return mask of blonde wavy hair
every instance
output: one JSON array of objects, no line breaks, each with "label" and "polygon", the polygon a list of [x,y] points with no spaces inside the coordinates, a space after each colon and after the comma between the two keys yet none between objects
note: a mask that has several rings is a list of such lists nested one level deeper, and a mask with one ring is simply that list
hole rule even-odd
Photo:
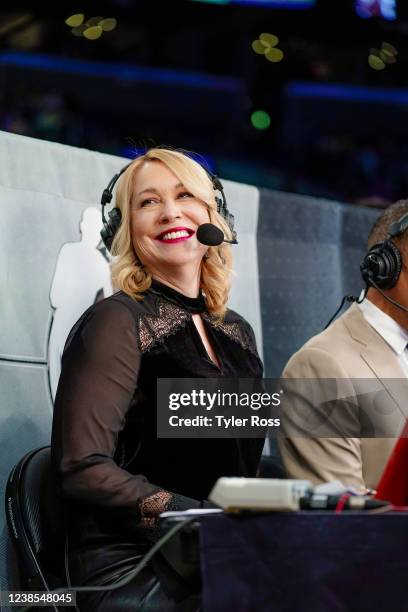
[{"label": "blonde wavy hair", "polygon": [[[150,272],[140,261],[134,249],[131,234],[131,204],[133,195],[134,177],[144,163],[159,161],[166,165],[192,194],[207,205],[210,221],[222,230],[227,239],[232,240],[230,228],[217,209],[212,182],[204,168],[187,154],[171,149],[153,148],[133,161],[118,181],[115,204],[121,211],[121,223],[113,241],[111,250],[114,260],[111,266],[113,285],[136,300],[141,300],[143,292],[149,289],[152,279]],[[200,288],[203,292],[209,313],[221,320],[224,316],[231,286],[232,266],[231,245],[224,243],[209,248],[201,263]]]}]

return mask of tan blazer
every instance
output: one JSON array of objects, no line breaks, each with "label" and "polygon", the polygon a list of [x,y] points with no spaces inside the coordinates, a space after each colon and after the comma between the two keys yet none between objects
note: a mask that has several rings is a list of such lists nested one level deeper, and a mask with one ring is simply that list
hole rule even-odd
[{"label": "tan blazer", "polygon": [[[348,486],[376,488],[391,451],[408,415],[408,380],[392,349],[380,335],[368,324],[358,306],[354,304],[327,329],[307,342],[288,362],[281,377],[287,379],[336,379],[346,387],[351,386],[354,390],[347,389],[348,403],[343,415],[344,419],[349,421],[350,431],[355,432],[360,428],[359,437],[307,437],[284,426],[278,440],[284,465],[289,477],[311,480],[315,484],[338,479]],[[313,402],[303,389],[290,399],[282,397],[283,414],[297,414],[308,404],[313,410]],[[375,437],[365,437],[368,431]],[[297,385],[293,380],[287,383]]]}]

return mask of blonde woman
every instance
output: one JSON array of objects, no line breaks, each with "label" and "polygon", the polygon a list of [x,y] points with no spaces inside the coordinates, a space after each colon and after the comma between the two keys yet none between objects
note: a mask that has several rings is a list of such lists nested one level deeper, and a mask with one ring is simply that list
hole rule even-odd
[{"label": "blonde woman", "polygon": [[[230,229],[217,210],[213,185],[206,171],[185,153],[156,147],[135,160],[125,171],[118,182],[116,204],[121,212],[121,222],[111,249],[115,257],[112,272],[113,281],[118,291],[112,296],[91,306],[72,328],[64,350],[61,375],[55,402],[52,442],[52,460],[56,484],[66,501],[70,519],[68,554],[71,584],[111,585],[131,570],[159,536],[157,517],[162,511],[202,507],[215,481],[222,476],[255,476],[263,444],[262,439],[156,439],[156,378],[262,378],[262,368],[251,327],[241,316],[227,308],[232,261],[230,244],[207,247],[197,240],[196,233],[200,225],[210,222],[221,228],[227,238],[231,237]],[[156,563],[148,566],[128,585],[112,592],[91,594],[79,598],[84,610],[112,611],[159,610],[196,610],[199,604],[171,566],[164,562],[161,570]]]}]

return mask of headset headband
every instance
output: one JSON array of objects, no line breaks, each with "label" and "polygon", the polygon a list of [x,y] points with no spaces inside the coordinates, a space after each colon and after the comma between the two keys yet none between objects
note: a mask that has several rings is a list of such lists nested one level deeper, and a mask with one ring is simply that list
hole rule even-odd
[{"label": "headset headband", "polygon": [[408,228],[408,213],[405,213],[399,220],[391,225],[389,229],[388,239],[390,239],[398,236],[405,232]]},{"label": "headset headband", "polygon": [[393,241],[393,239],[402,234],[408,229],[408,213],[405,213],[399,220],[391,224],[386,237],[383,241],[372,246],[364,258],[360,266],[361,273],[367,287],[372,286],[378,289],[390,289],[396,285],[402,268],[402,257],[400,251]]},{"label": "headset headband", "polygon": [[[101,237],[106,246],[110,251],[114,236],[119,226],[121,218],[121,211],[116,207],[108,213],[109,220],[106,219],[104,212],[105,206],[111,202],[115,185],[124,172],[132,165],[135,160],[133,160],[125,166],[116,174],[112,177],[107,186],[103,191],[101,198],[103,228],[101,231]],[[220,192],[222,198],[215,196],[215,199],[217,207],[217,211],[225,220],[232,234],[232,243],[237,245],[237,236],[234,227],[235,220],[233,215],[228,210],[225,196],[223,186],[218,176],[214,174],[207,168],[202,163],[196,162],[204,169],[211,181],[214,190]],[[184,149],[174,149],[161,145],[153,148],[164,149],[181,153],[187,157],[193,159]]]}]

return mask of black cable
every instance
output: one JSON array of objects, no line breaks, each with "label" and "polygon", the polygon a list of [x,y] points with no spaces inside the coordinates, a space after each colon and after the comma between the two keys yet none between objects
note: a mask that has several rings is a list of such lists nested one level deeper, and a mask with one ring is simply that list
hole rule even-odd
[{"label": "black cable", "polygon": [[[178,523],[164,535],[161,539],[157,541],[136,566],[126,577],[113,585],[99,586],[69,586],[69,591],[82,592],[95,592],[112,591],[122,587],[129,583],[134,578],[138,575],[156,553],[161,548],[180,530],[194,521],[197,520],[197,516],[191,516]],[[57,593],[66,592],[68,588],[57,588],[59,589],[52,590],[51,593]],[[24,608],[24,610],[20,612],[26,612]],[[28,607],[27,612],[29,612]]]},{"label": "black cable", "polygon": [[[28,546],[30,550],[31,556],[37,570],[37,572],[41,579],[48,594],[52,592],[52,591],[49,587],[46,579],[37,560],[36,556],[33,551],[27,535],[25,535],[25,539]],[[20,610],[20,612],[31,612],[33,606],[32,604],[25,607]],[[54,602],[50,602],[50,607],[56,612],[60,612],[58,608]]]},{"label": "black cable", "polygon": [[336,317],[343,307],[345,302],[354,303],[360,304],[366,297],[367,292],[369,287],[366,284],[363,294],[361,298],[356,298],[355,296],[351,295],[345,295],[343,298],[339,307],[335,313],[324,328],[326,330]]},{"label": "black cable", "polygon": [[[136,577],[147,564],[157,551],[174,536],[177,532],[197,519],[197,516],[192,516],[178,523],[171,529],[160,539],[154,545],[137,565],[126,577],[112,585],[100,586],[69,586],[52,590],[48,590],[49,593],[66,593],[67,591],[84,592],[97,592],[112,591],[122,587],[129,583],[132,579]],[[68,579],[66,583],[70,583],[67,561],[67,555],[64,563]],[[20,612],[30,612],[32,609],[32,605],[21,608]],[[67,541],[66,539],[65,547],[65,551],[67,554]],[[58,608],[53,605],[54,609],[58,612]]]},{"label": "black cable", "polygon": [[355,302],[356,300],[355,296],[349,295],[345,295],[342,299],[340,306],[338,308],[334,314],[326,325],[324,329],[327,329],[342,309],[346,301],[350,303]]},{"label": "black cable", "polygon": [[[64,561],[65,569],[67,588],[68,586],[68,591],[71,587],[71,583],[69,571],[68,554],[68,535],[67,533],[65,538]],[[80,612],[80,611],[76,604],[75,603],[75,608],[76,612]]]},{"label": "black cable", "polygon": [[358,299],[351,295],[345,295],[342,299],[342,300],[340,305],[334,314],[324,328],[324,330],[327,329],[339,313],[343,307],[346,301],[352,303],[358,301],[356,300]]},{"label": "black cable", "polygon": [[404,312],[408,312],[408,308],[397,302],[385,294],[379,286],[378,286],[370,277],[369,282],[374,288],[378,290],[383,297],[388,301]]},{"label": "black cable", "polygon": [[[313,493],[299,499],[300,510],[306,511],[310,510],[314,511],[327,510],[336,510],[339,503],[342,500],[343,494],[335,495]],[[344,510],[357,511],[370,510],[385,507],[389,505],[389,502],[375,499],[368,496],[352,495],[350,494],[346,500],[344,506]]]},{"label": "black cable", "polygon": [[370,276],[367,280],[367,284],[363,295],[361,299],[358,299],[351,295],[344,296],[340,305],[340,306],[332,317],[327,324],[324,329],[327,329],[343,307],[345,301],[352,302],[361,303],[365,298],[370,285],[374,287],[385,299],[405,313],[408,313],[408,308],[404,306],[390,297],[385,294],[384,292]]}]

